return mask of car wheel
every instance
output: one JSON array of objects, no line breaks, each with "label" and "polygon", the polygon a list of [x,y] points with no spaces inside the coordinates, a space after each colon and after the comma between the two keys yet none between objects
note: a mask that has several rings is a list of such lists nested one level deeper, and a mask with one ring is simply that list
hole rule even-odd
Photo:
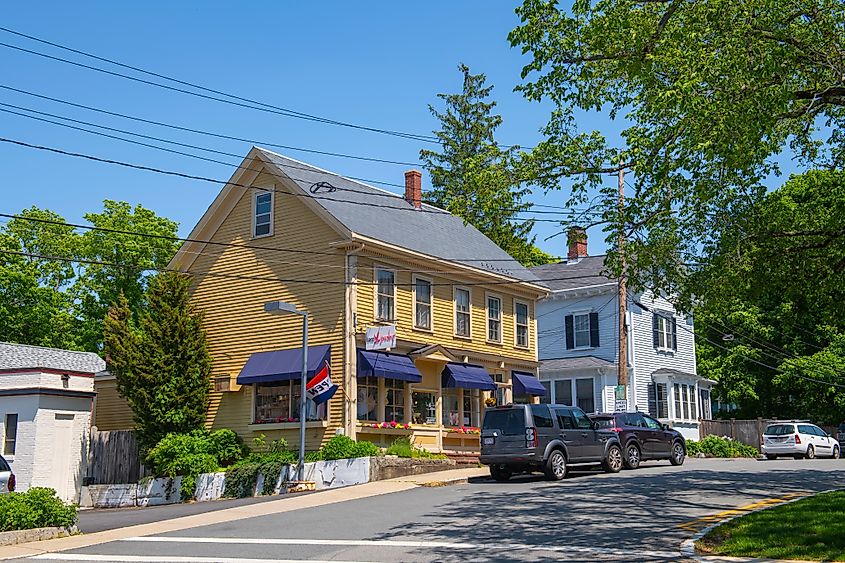
[{"label": "car wheel", "polygon": [[805,457],[808,459],[813,459],[816,457],[815,454],[815,450],[813,446],[809,445],[806,452]]},{"label": "car wheel", "polygon": [[631,443],[627,446],[625,460],[624,464],[625,468],[633,470],[638,468],[640,464],[641,460],[641,453],[640,449],[636,443]]},{"label": "car wheel", "polygon": [[611,473],[618,473],[622,468],[624,464],[624,458],[621,447],[616,444],[612,444],[607,451],[606,458],[603,463],[604,470]]},{"label": "car wheel", "polygon": [[769,460],[775,460],[777,459],[777,455],[771,454],[766,454],[766,458]]},{"label": "car wheel", "polygon": [[567,468],[566,459],[562,451],[558,450],[553,450],[546,461],[544,468],[544,473],[547,479],[552,480],[561,480],[566,476]]},{"label": "car wheel", "polygon": [[512,475],[512,471],[508,467],[504,465],[497,465],[495,464],[490,466],[490,470],[491,476],[494,480],[501,482],[508,481]]},{"label": "car wheel", "polygon": [[679,466],[683,464],[685,460],[686,454],[684,445],[680,441],[676,441],[673,445],[670,460],[671,464],[675,466]]},{"label": "car wheel", "polygon": [[834,459],[839,459],[839,446],[833,446],[833,454],[831,457]]}]

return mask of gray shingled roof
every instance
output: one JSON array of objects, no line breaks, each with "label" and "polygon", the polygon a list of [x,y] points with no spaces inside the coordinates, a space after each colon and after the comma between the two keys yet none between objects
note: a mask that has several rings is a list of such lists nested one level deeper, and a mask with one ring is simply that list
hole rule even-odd
[{"label": "gray shingled roof", "polygon": [[71,351],[67,350],[26,345],[0,342],[0,370],[42,368],[87,373],[96,373],[105,370],[105,363],[96,353]]},{"label": "gray shingled roof", "polygon": [[542,283],[554,291],[593,286],[615,282],[616,278],[611,278],[606,275],[604,265],[605,255],[599,256],[588,256],[572,262],[563,262],[533,267],[529,269]]},{"label": "gray shingled roof", "polygon": [[582,356],[580,357],[575,357],[544,360],[541,361],[540,371],[572,369],[586,369],[615,366],[616,364],[607,360],[592,356]]},{"label": "gray shingled roof", "polygon": [[265,149],[255,147],[309,194],[316,182],[329,182],[337,191],[323,189],[316,192],[314,202],[320,205],[352,232],[430,256],[463,264],[529,282],[538,283],[537,277],[470,224],[465,224],[462,219],[436,207],[423,204],[424,213],[412,211],[412,205],[399,195],[358,182],[286,157]]}]

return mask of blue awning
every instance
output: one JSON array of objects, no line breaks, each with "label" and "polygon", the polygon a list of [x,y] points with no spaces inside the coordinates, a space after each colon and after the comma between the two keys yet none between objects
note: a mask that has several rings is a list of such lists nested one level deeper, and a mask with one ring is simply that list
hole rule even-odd
[{"label": "blue awning", "polygon": [[[302,367],[302,348],[290,349],[254,353],[249,358],[237,378],[237,383],[241,385],[293,380],[300,379]],[[313,377],[324,365],[326,361],[330,362],[331,350],[331,345],[308,346],[307,371],[307,378]]]},{"label": "blue awning", "polygon": [[526,395],[545,396],[546,392],[545,388],[536,377],[532,374],[525,372],[512,371],[513,395]]},{"label": "blue awning", "polygon": [[478,389],[492,391],[497,388],[495,383],[485,368],[481,366],[468,364],[447,363],[442,373],[442,387],[454,387],[468,389]]},{"label": "blue awning", "polygon": [[358,349],[357,378],[370,376],[403,380],[414,383],[422,382],[422,376],[410,357],[404,355]]}]

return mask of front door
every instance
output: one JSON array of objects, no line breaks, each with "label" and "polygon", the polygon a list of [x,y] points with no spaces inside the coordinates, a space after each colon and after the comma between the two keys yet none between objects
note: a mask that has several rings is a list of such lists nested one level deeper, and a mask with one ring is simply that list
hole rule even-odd
[{"label": "front door", "polygon": [[57,413],[54,420],[52,458],[52,466],[50,482],[58,497],[67,501],[75,501],[75,492],[71,485],[75,480],[77,471],[71,468],[71,448],[73,444],[73,425],[74,415]]}]

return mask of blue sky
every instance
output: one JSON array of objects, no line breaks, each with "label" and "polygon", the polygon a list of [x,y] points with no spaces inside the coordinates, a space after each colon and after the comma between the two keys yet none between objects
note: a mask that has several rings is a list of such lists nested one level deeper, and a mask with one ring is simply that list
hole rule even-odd
[{"label": "blue sky", "polygon": [[[462,81],[456,65],[462,62],[487,75],[504,120],[498,136],[501,143],[530,146],[537,142],[550,107],[528,101],[513,91],[526,58],[507,44],[507,34],[518,22],[513,10],[517,2],[472,1],[415,3],[293,2],[201,2],[85,3],[53,3],[47,7],[17,2],[4,7],[3,26],[48,40],[212,88],[303,112],[381,128],[428,134],[439,125],[426,108],[439,92],[458,92]],[[417,163],[423,143],[238,108],[105,75],[0,47],[0,85],[162,122],[281,144]],[[179,222],[181,235],[186,235],[216,195],[219,186],[80,160],[0,143],[3,174],[1,212],[13,213],[33,205],[54,210],[75,223],[86,212],[100,210],[103,198],[139,203]],[[170,154],[0,112],[0,137],[226,180],[235,168]],[[250,144],[208,138],[109,117],[0,89],[0,102],[244,155]],[[279,150],[290,156],[343,174],[401,184],[406,167]],[[0,41],[92,64],[99,63],[0,31]],[[557,230],[554,224],[537,224],[538,246],[555,255],[565,254],[563,237],[542,240]],[[620,127],[600,115],[589,115],[581,127],[613,134]],[[535,202],[562,206],[566,193],[536,194]],[[590,254],[604,251],[603,234],[590,232]],[[234,157],[206,155],[236,164]]]}]

